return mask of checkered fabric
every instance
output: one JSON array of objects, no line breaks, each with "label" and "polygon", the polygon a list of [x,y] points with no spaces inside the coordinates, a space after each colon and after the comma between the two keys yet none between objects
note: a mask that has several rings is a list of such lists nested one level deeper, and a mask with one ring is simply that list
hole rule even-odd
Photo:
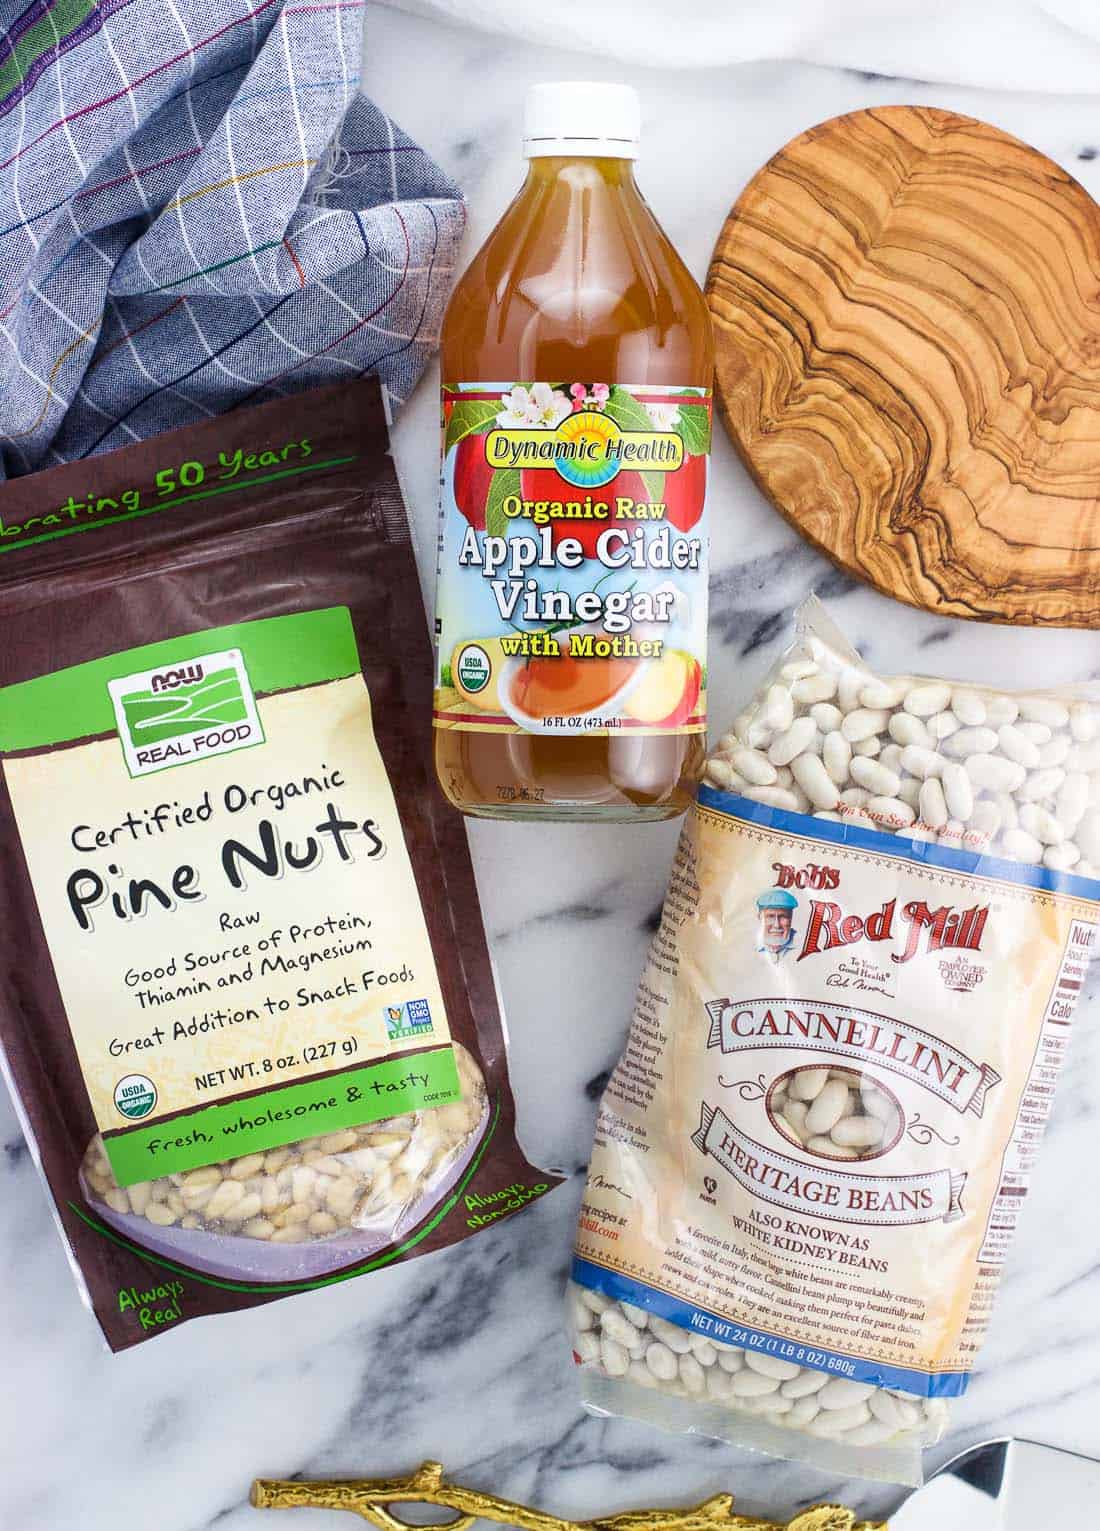
[{"label": "checkered fabric", "polygon": [[433,346],[464,215],[457,187],[357,89],[363,4],[249,0],[0,0],[0,479],[108,450],[181,424],[295,390],[376,371],[396,405],[408,395]]}]

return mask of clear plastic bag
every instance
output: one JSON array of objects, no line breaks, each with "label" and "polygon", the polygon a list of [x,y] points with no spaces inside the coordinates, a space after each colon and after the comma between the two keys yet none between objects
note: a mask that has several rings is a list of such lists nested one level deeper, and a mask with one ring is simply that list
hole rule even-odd
[{"label": "clear plastic bag", "polygon": [[625,1049],[602,1101],[568,1300],[569,1331],[589,1407],[722,1438],[845,1473],[919,1483],[921,1450],[946,1430],[949,1399],[963,1393],[982,1337],[1063,1056],[1072,1009],[1095,941],[1100,861],[1100,708],[1086,692],[1015,693],[927,678],[875,676],[811,600],[799,611],[798,636],[714,751],[684,830]]}]

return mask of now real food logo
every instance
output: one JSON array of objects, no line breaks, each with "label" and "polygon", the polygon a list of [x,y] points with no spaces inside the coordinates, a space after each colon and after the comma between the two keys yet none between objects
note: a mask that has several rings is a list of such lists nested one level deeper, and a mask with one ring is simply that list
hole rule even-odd
[{"label": "now real food logo", "polygon": [[241,649],[231,649],[191,658],[107,682],[129,775],[136,777],[264,743],[264,735]]}]

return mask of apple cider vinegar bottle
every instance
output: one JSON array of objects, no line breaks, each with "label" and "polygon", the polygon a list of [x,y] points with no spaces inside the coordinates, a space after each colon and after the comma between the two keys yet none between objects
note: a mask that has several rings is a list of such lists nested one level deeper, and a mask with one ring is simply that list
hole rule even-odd
[{"label": "apple cider vinegar bottle", "polygon": [[593,820],[658,819],[679,815],[690,801],[704,756],[707,604],[707,491],[713,349],[704,297],[645,203],[633,176],[641,116],[635,91],[616,84],[566,83],[535,86],[526,103],[527,181],[455,289],[444,323],[441,343],[443,456],[436,630],[435,759],[442,790],[462,812],[487,817]]}]

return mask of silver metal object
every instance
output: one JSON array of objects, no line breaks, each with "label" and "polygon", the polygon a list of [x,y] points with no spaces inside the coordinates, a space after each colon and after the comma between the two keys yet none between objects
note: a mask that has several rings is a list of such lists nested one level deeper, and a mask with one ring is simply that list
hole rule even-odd
[{"label": "silver metal object", "polygon": [[946,1465],[889,1520],[891,1531],[1046,1531],[1055,1524],[1069,1531],[1093,1531],[1100,1523],[1100,1461],[1037,1443],[1014,1440],[995,1440],[972,1447]]}]

